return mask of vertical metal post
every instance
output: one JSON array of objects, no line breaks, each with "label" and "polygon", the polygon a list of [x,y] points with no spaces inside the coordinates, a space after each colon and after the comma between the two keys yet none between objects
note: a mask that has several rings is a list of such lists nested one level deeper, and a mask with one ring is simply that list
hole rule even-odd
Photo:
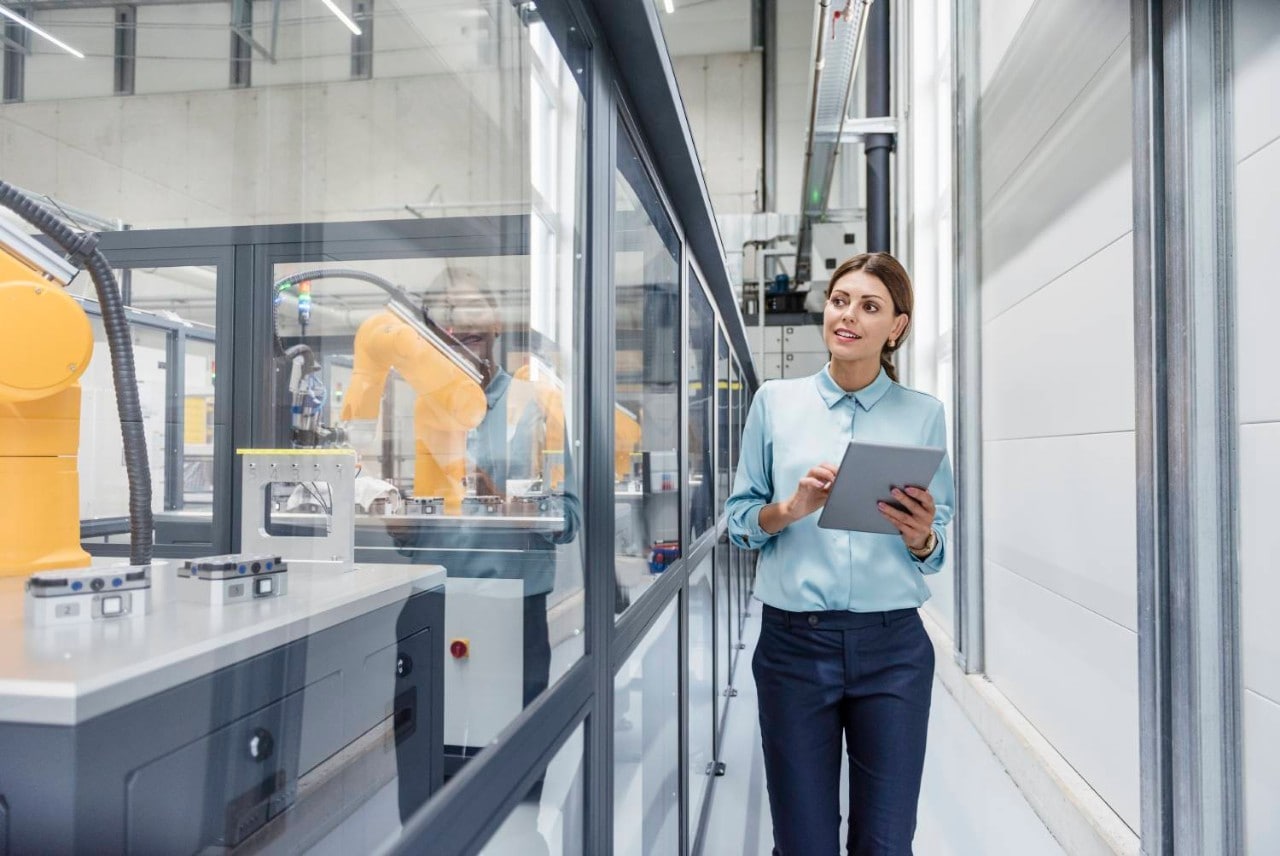
[{"label": "vertical metal post", "polygon": [[374,0],[355,0],[352,4],[352,17],[361,30],[361,34],[351,36],[351,78],[356,79],[371,79],[373,75],[374,27]]},{"label": "vertical metal post", "polygon": [[584,487],[585,572],[587,597],[588,656],[593,660],[595,702],[586,735],[585,852],[605,854],[613,851],[614,791],[614,680],[612,662],[616,584],[614,571],[613,448],[614,416],[612,383],[614,378],[613,243],[617,116],[611,82],[603,64],[593,61],[589,78],[587,167],[588,173],[587,261],[590,280],[584,294],[583,327],[584,376],[588,379],[584,405],[588,423],[583,442],[587,482]]},{"label": "vertical metal post", "polygon": [[[29,31],[17,24],[6,19],[3,23],[3,29],[0,33],[3,38],[3,84],[2,103],[16,103],[24,100],[25,80],[25,60],[30,51]],[[14,9],[15,13],[29,17],[29,12],[19,7]]]},{"label": "vertical metal post", "polygon": [[114,95],[133,95],[135,90],[136,52],[136,31],[137,5],[121,5],[115,7],[114,14]]},{"label": "vertical metal post", "polygon": [[[766,212],[775,210],[776,204],[777,157],[777,139],[776,114],[777,98],[778,0],[761,0],[763,21],[762,58],[762,194],[758,210]],[[759,296],[763,304],[763,285]]]},{"label": "vertical metal post", "polygon": [[166,402],[164,484],[164,509],[177,511],[183,507],[184,485],[183,471],[184,463],[184,452],[186,335],[182,328],[166,330]]},{"label": "vertical metal post", "polygon": [[253,0],[232,0],[230,46],[230,77],[229,84],[231,88],[249,88],[251,84],[252,58],[252,45],[249,40],[253,23]]},{"label": "vertical metal post", "polygon": [[1239,710],[1241,703],[1239,650],[1233,280],[1230,0],[1133,0],[1135,285],[1137,416],[1139,635],[1143,848],[1147,854],[1243,853]]},{"label": "vertical metal post", "polygon": [[983,472],[981,338],[982,334],[980,232],[979,38],[977,0],[953,0],[952,14],[956,119],[953,162],[954,250],[954,317],[956,414],[953,429],[958,502],[955,524],[956,638],[958,658],[967,674],[981,673],[985,668],[984,633],[984,553],[982,535]]},{"label": "vertical metal post", "polygon": [[[891,155],[895,143],[894,134],[875,133],[866,135],[863,142],[866,156],[867,232],[867,251],[872,252],[889,252],[891,248],[892,221],[890,188],[892,180]],[[870,5],[867,22],[865,56],[866,118],[888,117],[892,114],[890,98],[892,60],[890,16],[890,4],[886,2],[875,2]]]}]

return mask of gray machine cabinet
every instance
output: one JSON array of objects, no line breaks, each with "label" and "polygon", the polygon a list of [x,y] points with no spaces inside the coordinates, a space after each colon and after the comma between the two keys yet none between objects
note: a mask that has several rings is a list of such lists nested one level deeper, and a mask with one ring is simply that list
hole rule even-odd
[{"label": "gray machine cabinet", "polygon": [[299,778],[387,719],[395,736],[401,816],[406,818],[442,785],[444,594],[438,587],[373,611],[72,727],[0,723],[0,854],[190,854],[209,848],[232,848],[294,804]]}]

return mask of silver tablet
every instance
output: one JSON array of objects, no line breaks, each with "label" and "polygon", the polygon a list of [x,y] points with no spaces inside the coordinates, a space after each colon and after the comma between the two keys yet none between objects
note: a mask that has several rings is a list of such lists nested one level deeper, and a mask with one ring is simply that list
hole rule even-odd
[{"label": "silver tablet", "polygon": [[928,488],[945,453],[944,449],[863,442],[850,441],[838,471],[836,479],[817,525],[824,528],[888,534],[899,534],[896,528],[880,511],[876,503],[883,501],[900,508],[900,504],[891,496],[894,488],[915,487]]}]

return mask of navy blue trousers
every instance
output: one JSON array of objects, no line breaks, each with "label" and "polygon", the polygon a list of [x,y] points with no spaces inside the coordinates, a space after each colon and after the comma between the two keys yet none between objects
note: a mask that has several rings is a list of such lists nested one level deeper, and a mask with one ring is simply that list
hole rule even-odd
[{"label": "navy blue trousers", "polygon": [[758,691],[760,722],[776,856],[834,856],[839,853],[839,794],[842,740],[849,757],[849,835],[846,843],[850,856],[910,856],[924,759],[934,666],[933,647],[916,609],[879,613],[822,612],[790,613],[765,605],[760,639],[751,664]]}]

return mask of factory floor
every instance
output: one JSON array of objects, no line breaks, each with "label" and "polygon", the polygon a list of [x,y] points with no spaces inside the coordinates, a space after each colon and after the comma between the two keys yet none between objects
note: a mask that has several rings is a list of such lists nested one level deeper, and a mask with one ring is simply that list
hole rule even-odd
[{"label": "factory floor", "polygon": [[[935,679],[925,768],[913,851],[920,856],[980,856],[1015,853],[1024,856],[1061,856],[1064,852],[1043,825],[944,686]],[[728,711],[722,756],[727,760],[726,776],[717,780],[701,850],[705,856],[767,856],[771,853],[772,834],[756,714],[757,697],[748,659],[759,635],[760,605],[754,602],[743,639],[747,645],[734,676],[739,695],[731,703]],[[847,801],[847,775],[842,775],[842,804]]]}]

